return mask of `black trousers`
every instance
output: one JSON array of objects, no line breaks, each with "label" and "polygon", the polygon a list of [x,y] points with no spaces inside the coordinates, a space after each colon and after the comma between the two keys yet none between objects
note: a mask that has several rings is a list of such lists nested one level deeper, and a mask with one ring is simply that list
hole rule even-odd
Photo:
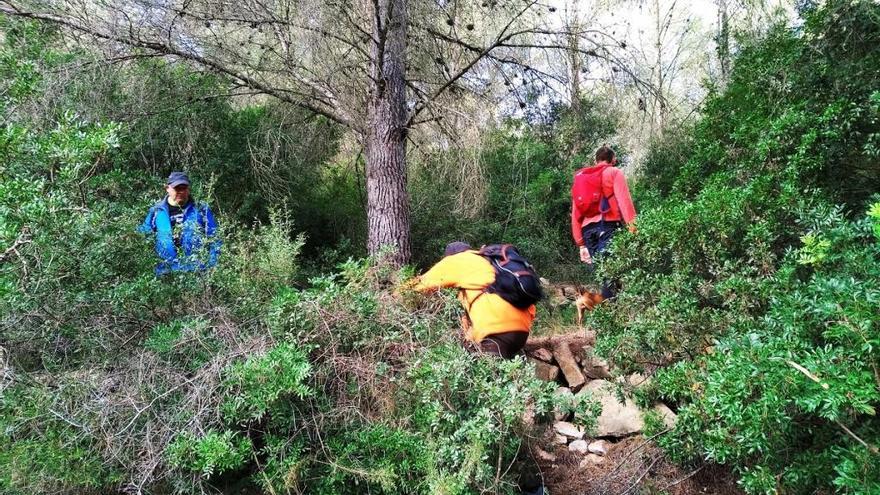
[{"label": "black trousers", "polygon": [[512,331],[489,335],[479,342],[479,347],[482,352],[500,357],[504,359],[511,359],[518,354],[523,348],[529,336],[529,332],[525,331]]},{"label": "black trousers", "polygon": [[[595,270],[595,263],[600,262],[604,252],[610,243],[614,235],[620,228],[622,224],[619,222],[597,222],[586,225],[582,229],[582,235],[589,252],[593,259],[593,264],[588,264],[587,269],[591,272]],[[615,280],[603,280],[601,292],[604,299],[608,299],[613,298],[617,293],[619,289],[619,282]]]}]

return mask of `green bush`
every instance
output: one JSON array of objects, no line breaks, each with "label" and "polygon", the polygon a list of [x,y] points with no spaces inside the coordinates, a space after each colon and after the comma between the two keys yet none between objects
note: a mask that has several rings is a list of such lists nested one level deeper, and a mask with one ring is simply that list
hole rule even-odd
[{"label": "green bush", "polygon": [[301,399],[313,393],[304,383],[310,372],[310,367],[305,353],[290,344],[285,343],[278,345],[262,356],[253,356],[242,362],[232,364],[225,372],[224,386],[228,391],[221,409],[227,421],[240,422],[259,419],[269,411],[273,405],[288,395]]},{"label": "green bush", "polygon": [[44,493],[61,491],[74,486],[84,493],[99,493],[102,488],[119,482],[122,477],[122,471],[105,467],[98,449],[98,444],[95,438],[83,431],[83,426],[70,419],[66,407],[73,394],[68,389],[64,395],[48,387],[36,385],[11,385],[4,388],[0,395],[0,489],[3,493],[16,494]]},{"label": "green bush", "polygon": [[658,440],[675,459],[688,462],[703,459],[731,466],[741,477],[741,484],[748,493],[875,493],[880,491],[877,446],[880,442],[876,410],[880,403],[880,366],[876,322],[880,320],[876,197],[880,168],[875,146],[880,130],[876,103],[880,60],[880,8],[876,3],[835,1],[802,10],[803,25],[795,30],[777,25],[763,39],[745,40],[726,88],[710,95],[699,121],[653,147],[636,190],[640,210],[637,235],[623,234],[614,239],[614,256],[599,270],[602,276],[620,279],[624,288],[614,304],[604,305],[590,316],[600,331],[599,349],[624,371],[660,367],[645,399],[663,399],[679,412],[676,429]]},{"label": "green bush", "polygon": [[186,469],[198,473],[202,476],[208,477],[215,473],[221,473],[242,467],[251,457],[253,447],[249,439],[240,437],[234,432],[228,430],[223,432],[211,431],[197,438],[188,434],[181,435],[168,446],[167,451],[169,462],[173,467]]},{"label": "green bush", "polygon": [[880,365],[878,332],[874,328],[880,314],[876,301],[880,300],[880,272],[875,261],[880,249],[866,222],[849,223],[837,217],[837,225],[825,233],[831,245],[820,267],[813,266],[803,273],[803,252],[792,251],[773,281],[768,311],[758,324],[741,326],[735,335],[717,340],[711,353],[692,362],[683,362],[659,376],[658,394],[686,405],[679,410],[677,433],[660,442],[682,460],[702,455],[713,461],[738,466],[743,474],[743,485],[752,493],[772,493],[780,483],[799,494],[827,482],[850,493],[870,493],[880,489],[876,447],[880,431],[875,412],[880,400],[876,371]]}]

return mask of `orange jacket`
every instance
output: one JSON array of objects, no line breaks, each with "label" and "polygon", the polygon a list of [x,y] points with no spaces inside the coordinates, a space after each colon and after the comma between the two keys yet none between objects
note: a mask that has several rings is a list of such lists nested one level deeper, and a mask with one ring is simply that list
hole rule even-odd
[{"label": "orange jacket", "polygon": [[534,305],[525,310],[518,309],[496,294],[484,293],[483,289],[495,280],[495,272],[490,262],[472,250],[445,257],[419,278],[418,284],[414,287],[416,291],[426,292],[438,289],[455,287],[461,289],[458,296],[459,300],[469,315],[472,325],[467,339],[478,343],[489,335],[513,331],[529,331],[536,314],[536,309]]},{"label": "orange jacket", "polygon": [[[635,219],[636,213],[624,173],[619,169],[612,166],[603,170],[602,183],[603,195],[609,199],[610,210],[604,216],[606,221],[623,221],[628,224],[632,223]],[[579,246],[583,246],[582,228],[591,223],[595,223],[601,221],[601,215],[583,218],[572,200],[571,223],[571,229],[575,243]]]}]

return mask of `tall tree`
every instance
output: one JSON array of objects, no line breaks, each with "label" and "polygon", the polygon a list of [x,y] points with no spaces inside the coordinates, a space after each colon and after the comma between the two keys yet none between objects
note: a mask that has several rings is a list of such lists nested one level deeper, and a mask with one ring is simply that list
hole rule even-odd
[{"label": "tall tree", "polygon": [[629,106],[639,111],[638,128],[648,127],[638,132],[640,139],[660,136],[674,117],[688,114],[698,103],[700,90],[699,83],[704,74],[705,56],[710,35],[704,31],[685,3],[675,0],[624,0],[618,6],[638,9],[638,15],[631,16],[632,23],[627,22],[624,28],[627,43],[621,56],[644,79],[650,82],[651,92],[640,89],[634,105]]},{"label": "tall tree", "polygon": [[373,255],[390,246],[390,260],[401,265],[410,259],[410,227],[406,153],[408,133],[415,124],[443,118],[444,100],[457,91],[486,92],[491,81],[485,74],[504,67],[527,71],[529,49],[543,45],[539,38],[550,34],[541,17],[550,9],[534,0],[522,2],[435,0],[201,0],[0,0],[0,13],[54,23],[84,43],[95,43],[117,56],[162,56],[193,63],[226,76],[234,85],[255,90],[309,110],[341,124],[355,132],[365,149],[368,231],[368,251]]}]

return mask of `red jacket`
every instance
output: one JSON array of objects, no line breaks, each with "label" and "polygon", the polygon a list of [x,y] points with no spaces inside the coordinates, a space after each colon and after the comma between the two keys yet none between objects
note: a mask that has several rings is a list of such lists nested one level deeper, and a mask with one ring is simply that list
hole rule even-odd
[{"label": "red jacket", "polygon": [[[610,210],[604,216],[605,221],[622,221],[629,224],[635,220],[636,214],[625,176],[621,170],[612,166],[610,166],[603,171],[602,180],[603,195],[609,200]],[[571,223],[572,234],[575,242],[578,246],[583,246],[582,228],[587,225],[601,221],[601,215],[583,218],[572,200]],[[596,165],[599,165],[607,162],[601,162]]]}]

